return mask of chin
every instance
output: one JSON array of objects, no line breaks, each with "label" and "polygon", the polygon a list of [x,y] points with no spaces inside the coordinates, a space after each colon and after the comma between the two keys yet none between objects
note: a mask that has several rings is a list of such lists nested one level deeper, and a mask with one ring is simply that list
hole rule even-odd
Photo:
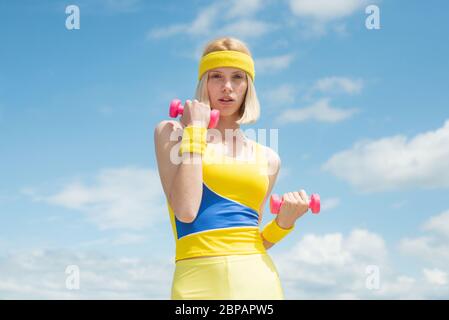
[{"label": "chin", "polygon": [[230,116],[234,114],[238,114],[240,108],[237,106],[236,105],[226,106],[221,105],[217,102],[215,105],[211,106],[211,109],[214,109],[219,111],[220,112],[220,116]]}]

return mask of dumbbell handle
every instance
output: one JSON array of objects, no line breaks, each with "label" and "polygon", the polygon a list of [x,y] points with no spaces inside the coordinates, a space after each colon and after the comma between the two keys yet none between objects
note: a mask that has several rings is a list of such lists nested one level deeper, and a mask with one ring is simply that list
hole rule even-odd
[{"label": "dumbbell handle", "polygon": [[[283,203],[283,199],[278,195],[277,194],[273,194],[270,199],[270,211],[274,214],[278,214]],[[317,194],[312,194],[310,198],[309,204],[309,208],[311,209],[313,214],[318,214],[320,210],[320,196]]]},{"label": "dumbbell handle", "polygon": [[[184,107],[179,99],[173,99],[170,104],[169,111],[169,116],[173,118],[177,117],[178,115],[182,115],[184,110]],[[210,119],[209,123],[208,128],[215,128],[218,123],[219,117],[219,111],[217,110],[211,110],[210,115]]]}]

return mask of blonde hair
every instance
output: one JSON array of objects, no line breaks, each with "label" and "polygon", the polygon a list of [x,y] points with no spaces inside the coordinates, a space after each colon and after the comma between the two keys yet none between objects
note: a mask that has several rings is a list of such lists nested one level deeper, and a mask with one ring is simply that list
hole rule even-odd
[{"label": "blonde hair", "polygon": [[[260,115],[260,105],[257,96],[255,87],[251,77],[247,75],[247,79],[248,85],[244,101],[240,107],[239,112],[240,118],[236,122],[239,124],[246,124],[255,123],[258,119]],[[223,37],[211,41],[207,44],[203,52],[202,57],[212,52],[230,50],[242,52],[251,56],[251,53],[246,45],[241,41],[235,38],[229,37]],[[210,103],[207,88],[208,72],[205,72],[198,83],[196,89],[195,98],[200,101],[208,104]]]}]

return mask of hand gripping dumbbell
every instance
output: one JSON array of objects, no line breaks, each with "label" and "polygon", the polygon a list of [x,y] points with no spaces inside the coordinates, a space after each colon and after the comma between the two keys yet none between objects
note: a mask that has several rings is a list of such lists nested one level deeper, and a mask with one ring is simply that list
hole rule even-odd
[{"label": "hand gripping dumbbell", "polygon": [[[283,199],[278,195],[277,194],[273,194],[270,199],[270,209],[271,213],[276,214],[278,214],[283,203]],[[309,204],[309,208],[311,209],[313,214],[318,214],[320,210],[320,196],[317,194],[312,194],[310,198]]]},{"label": "hand gripping dumbbell", "polygon": [[[182,115],[184,110],[184,107],[179,99],[173,99],[170,104],[169,111],[169,116],[173,118],[177,117],[178,115]],[[210,115],[210,119],[209,123],[208,128],[215,128],[218,123],[219,119],[219,111],[217,110],[211,110]]]}]

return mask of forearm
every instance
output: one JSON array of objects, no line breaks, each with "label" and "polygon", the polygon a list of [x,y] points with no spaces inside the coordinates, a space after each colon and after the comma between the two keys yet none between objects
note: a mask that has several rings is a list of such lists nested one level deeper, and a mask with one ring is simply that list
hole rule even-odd
[{"label": "forearm", "polygon": [[[278,216],[274,220],[267,224],[261,232],[260,236],[261,236],[265,249],[269,249],[283,237],[293,230],[295,222],[285,218]],[[273,238],[274,243],[265,239],[264,234],[270,240]],[[269,225],[274,223],[275,224],[270,227]],[[273,229],[273,227],[276,224],[276,228]],[[273,232],[277,232],[274,235]],[[276,229],[278,231],[273,230]]]},{"label": "forearm", "polygon": [[283,229],[291,229],[295,224],[295,220],[289,219],[279,215],[277,215],[275,219],[277,224]]},{"label": "forearm", "polygon": [[182,153],[182,161],[178,167],[175,177],[172,184],[170,195],[170,202],[177,218],[184,222],[190,222],[194,220],[200,206],[202,195],[202,155],[197,153]]}]

